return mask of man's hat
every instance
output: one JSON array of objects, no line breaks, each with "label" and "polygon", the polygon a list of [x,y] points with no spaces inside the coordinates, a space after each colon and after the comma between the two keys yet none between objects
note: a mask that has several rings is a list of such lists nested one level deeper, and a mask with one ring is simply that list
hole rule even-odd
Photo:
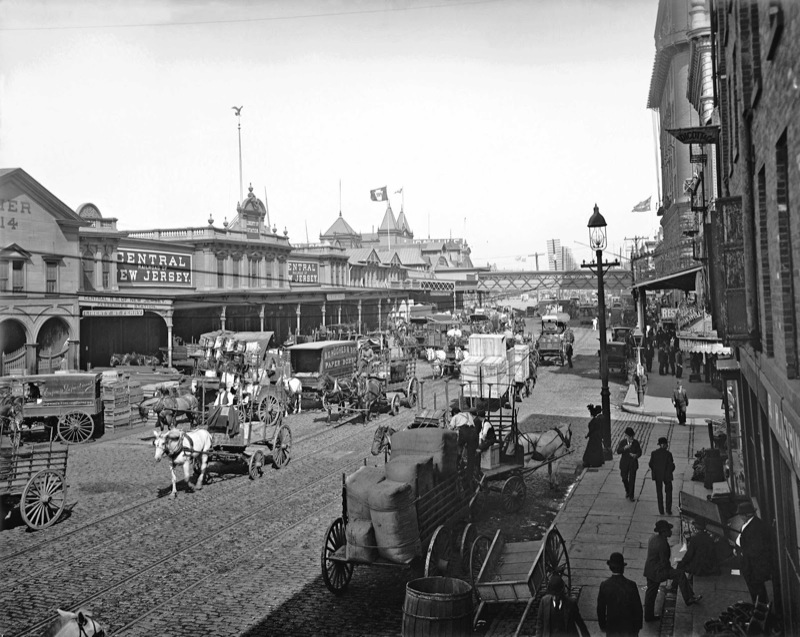
[{"label": "man's hat", "polygon": [[486,413],[484,409],[478,409],[477,412],[477,416],[480,417],[485,417]]},{"label": "man's hat", "polygon": [[655,532],[659,533],[663,531],[667,531],[672,529],[674,525],[665,520],[661,519],[656,522],[654,530]]},{"label": "man's hat", "polygon": [[706,521],[701,518],[698,518],[693,520],[693,524],[697,529],[701,530],[705,530],[707,525]]},{"label": "man's hat", "polygon": [[624,560],[623,554],[618,552],[613,552],[607,562],[608,566],[613,570],[618,569],[623,569],[627,564]]},{"label": "man's hat", "polygon": [[635,431],[631,427],[627,427],[624,431],[625,435],[629,436],[633,436],[635,435]]},{"label": "man's hat", "polygon": [[668,439],[665,437],[661,437],[658,439],[658,443],[659,445],[664,444],[668,444]]},{"label": "man's hat", "polygon": [[751,515],[755,514],[755,508],[751,502],[743,502],[738,505],[737,514],[742,515]]},{"label": "man's hat", "polygon": [[547,587],[547,593],[553,594],[557,594],[561,593],[566,589],[566,585],[560,575],[555,574],[550,577]]},{"label": "man's hat", "polygon": [[473,407],[469,411],[470,414],[474,416],[477,415],[477,409]]}]

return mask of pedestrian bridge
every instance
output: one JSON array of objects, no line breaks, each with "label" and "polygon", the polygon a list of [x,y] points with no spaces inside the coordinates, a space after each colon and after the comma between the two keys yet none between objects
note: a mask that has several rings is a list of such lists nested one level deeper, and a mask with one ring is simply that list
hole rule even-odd
[{"label": "pedestrian bridge", "polygon": [[[563,271],[502,270],[477,272],[477,291],[483,294],[485,298],[516,296],[526,293],[540,294],[544,292],[559,298],[563,298],[560,292],[596,291],[598,283],[596,274],[588,269],[583,270]],[[607,270],[604,275],[604,284],[606,292],[613,295],[619,295],[631,289],[633,282],[631,271],[617,268]]]}]

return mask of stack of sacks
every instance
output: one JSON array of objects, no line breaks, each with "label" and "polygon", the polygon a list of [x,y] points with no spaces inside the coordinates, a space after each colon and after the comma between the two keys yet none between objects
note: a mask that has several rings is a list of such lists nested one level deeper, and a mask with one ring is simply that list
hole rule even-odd
[{"label": "stack of sacks", "polygon": [[434,485],[434,472],[432,456],[412,455],[394,456],[384,465],[386,480],[409,483],[415,498],[423,495],[432,489]]},{"label": "stack of sacks", "polygon": [[348,522],[346,527],[347,559],[352,562],[365,563],[372,563],[377,559],[378,553],[375,533],[371,519],[370,504],[370,494],[374,487],[385,480],[383,468],[364,466],[346,478],[346,489]]},{"label": "stack of sacks", "polygon": [[456,473],[457,469],[458,449],[458,434],[454,431],[437,428],[419,428],[415,429],[407,429],[396,433],[392,438],[392,460],[408,456],[432,456],[435,483],[440,483]]},{"label": "stack of sacks", "polygon": [[410,484],[387,480],[372,486],[369,497],[372,522],[380,556],[394,563],[406,564],[422,553],[414,494]]}]

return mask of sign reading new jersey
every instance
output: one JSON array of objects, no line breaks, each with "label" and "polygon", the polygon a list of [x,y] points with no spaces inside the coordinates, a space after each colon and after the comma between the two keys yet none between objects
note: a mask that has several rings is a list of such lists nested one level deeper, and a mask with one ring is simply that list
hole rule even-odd
[{"label": "sign reading new jersey", "polygon": [[192,275],[192,254],[151,250],[145,250],[125,248],[118,248],[117,280],[120,286],[156,286],[189,287],[193,286]]},{"label": "sign reading new jersey", "polygon": [[301,262],[287,261],[289,281],[294,283],[319,284],[318,264],[309,262]]}]

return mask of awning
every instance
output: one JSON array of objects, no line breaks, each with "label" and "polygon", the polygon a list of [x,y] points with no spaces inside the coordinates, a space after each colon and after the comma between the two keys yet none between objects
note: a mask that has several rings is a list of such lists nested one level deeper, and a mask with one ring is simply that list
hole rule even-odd
[{"label": "awning", "polygon": [[730,355],[731,351],[730,347],[725,347],[720,339],[711,337],[685,336],[678,334],[678,338],[681,351],[685,353],[698,353],[722,355]]},{"label": "awning", "polygon": [[633,283],[631,288],[637,288],[643,290],[660,290],[679,289],[685,291],[693,291],[696,286],[696,274],[703,269],[702,264],[689,269],[662,277]]}]

